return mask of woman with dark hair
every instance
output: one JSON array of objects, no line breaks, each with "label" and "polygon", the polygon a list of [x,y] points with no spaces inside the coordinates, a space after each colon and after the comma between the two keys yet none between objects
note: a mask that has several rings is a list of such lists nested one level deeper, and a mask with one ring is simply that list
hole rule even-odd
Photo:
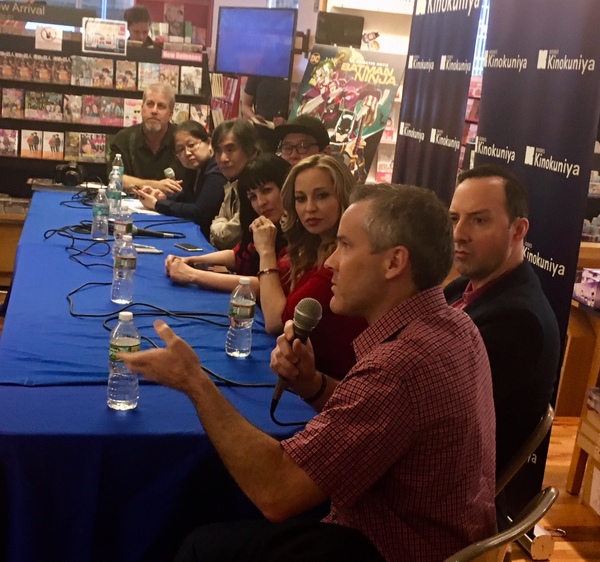
[{"label": "woman with dark hair", "polygon": [[237,119],[222,122],[215,130],[213,134],[212,143],[217,163],[221,171],[230,182],[225,186],[225,197],[218,214],[213,221],[210,231],[210,244],[221,250],[233,248],[240,240],[242,235],[239,219],[239,199],[236,189],[237,178],[247,163],[260,153],[259,138],[255,128],[248,121]]},{"label": "woman with dark hair", "polygon": [[227,179],[220,171],[215,160],[210,138],[207,132],[199,123],[190,120],[182,123],[176,128],[174,136],[176,155],[186,170],[182,191],[171,196],[167,196],[163,191],[147,186],[133,190],[138,196],[145,208],[167,215],[190,219],[197,223],[206,239],[210,237],[210,226],[214,218],[218,213],[224,198],[224,189]]},{"label": "woman with dark hair", "polygon": [[[263,154],[248,163],[238,177],[237,191],[239,196],[240,209],[239,215],[242,232],[241,242],[232,250],[224,250],[200,256],[180,257],[169,255],[165,262],[167,275],[174,281],[180,283],[194,283],[206,288],[223,291],[231,291],[238,285],[240,276],[251,276],[251,286],[257,295],[259,291],[259,281],[256,276],[259,270],[259,257],[254,247],[250,225],[259,215],[267,218],[275,224],[279,223],[283,213],[280,191],[285,181],[290,167],[288,163],[274,154]],[[275,240],[275,250],[279,255],[287,244],[279,228]],[[236,275],[224,275],[208,269],[214,266],[223,266]],[[204,269],[196,269],[199,265]]]}]

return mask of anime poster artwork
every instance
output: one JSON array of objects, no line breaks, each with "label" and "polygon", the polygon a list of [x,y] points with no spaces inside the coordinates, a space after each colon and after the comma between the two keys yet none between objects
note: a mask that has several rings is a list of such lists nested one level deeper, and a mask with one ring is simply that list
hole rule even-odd
[{"label": "anime poster artwork", "polygon": [[406,60],[406,56],[363,51],[342,47],[315,45],[294,102],[290,118],[304,113],[319,118],[328,130],[333,154],[342,158],[346,162],[357,181],[363,183],[366,179],[380,140],[390,115],[397,90],[401,82]]}]

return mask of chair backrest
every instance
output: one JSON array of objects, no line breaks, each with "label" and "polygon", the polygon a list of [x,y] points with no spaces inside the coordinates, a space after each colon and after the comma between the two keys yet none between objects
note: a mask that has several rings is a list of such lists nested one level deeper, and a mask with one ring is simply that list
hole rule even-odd
[{"label": "chair backrest", "polygon": [[549,403],[547,408],[538,424],[533,432],[520,448],[502,472],[496,476],[496,496],[502,491],[507,484],[527,461],[530,455],[533,454],[538,447],[549,432],[553,422],[555,414],[552,407]]},{"label": "chair backrest", "polygon": [[522,536],[530,529],[534,527],[548,511],[558,497],[558,490],[553,487],[548,487],[537,494],[513,522],[508,529],[489,538],[470,545],[448,558],[443,562],[501,562],[506,552],[508,545]]}]

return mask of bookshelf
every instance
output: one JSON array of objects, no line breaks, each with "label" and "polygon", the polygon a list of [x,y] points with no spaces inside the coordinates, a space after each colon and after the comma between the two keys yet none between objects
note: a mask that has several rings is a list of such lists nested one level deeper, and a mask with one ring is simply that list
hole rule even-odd
[{"label": "bookshelf", "polygon": [[[106,171],[105,153],[110,137],[122,128],[140,121],[142,88],[149,83],[163,80],[176,87],[176,109],[173,120],[182,121],[202,113],[206,126],[211,98],[207,53],[194,52],[191,45],[181,45],[181,51],[170,48],[144,48],[129,44],[126,57],[81,52],[81,35],[65,34],[61,52],[35,50],[35,35],[25,31],[18,35],[8,33],[3,28],[0,37],[0,66],[2,94],[2,122],[0,126],[0,166],[7,169],[8,191],[17,196],[29,196],[25,184],[28,177],[54,177],[55,166],[64,160],[84,163],[88,177],[97,176],[105,179]],[[129,84],[122,84],[128,68],[138,79]],[[18,103],[19,91],[22,97],[22,106]]]}]

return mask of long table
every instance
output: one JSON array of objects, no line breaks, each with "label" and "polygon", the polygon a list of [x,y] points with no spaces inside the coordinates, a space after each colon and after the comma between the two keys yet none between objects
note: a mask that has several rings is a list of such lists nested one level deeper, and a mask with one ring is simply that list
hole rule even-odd
[{"label": "long table", "polygon": [[[56,235],[45,238],[49,231],[91,219],[91,209],[71,200],[72,194],[36,192],[32,202],[17,251],[15,274],[0,344],[0,560],[5,548],[8,562],[50,561],[65,562],[146,562],[170,560],[181,538],[196,524],[258,515],[226,472],[202,428],[189,400],[175,391],[142,381],[138,409],[128,412],[114,412],[105,405],[109,333],[103,325],[105,315],[114,315],[122,307],[110,302],[111,256],[79,256],[87,267],[70,258],[70,239]],[[164,319],[197,350],[204,365],[225,378],[242,383],[274,383],[267,361],[275,339],[264,332],[264,323],[259,310],[253,332],[253,352],[248,359],[232,359],[224,353],[226,327],[191,318]],[[173,239],[134,238],[135,242],[151,244],[165,251],[164,255],[140,254],[135,279],[135,303],[146,303],[169,311],[194,312],[205,319],[225,324],[228,319],[206,314],[226,314],[229,295],[172,284],[163,272],[166,253],[176,253]],[[223,393],[253,424],[277,438],[287,437],[297,428],[277,426],[268,416],[272,388],[223,386]],[[312,411],[294,396],[285,395],[277,411],[282,421],[308,419]],[[138,304],[130,309],[142,334],[158,341],[151,326],[160,313]],[[196,225],[174,221],[154,228],[186,234],[186,241],[210,249]],[[89,235],[72,243],[81,250],[90,244]],[[87,283],[107,283],[88,286],[74,293],[71,306],[66,295]],[[136,226],[148,227],[149,219],[135,215]],[[102,245],[95,245],[90,251],[100,253]]]}]

